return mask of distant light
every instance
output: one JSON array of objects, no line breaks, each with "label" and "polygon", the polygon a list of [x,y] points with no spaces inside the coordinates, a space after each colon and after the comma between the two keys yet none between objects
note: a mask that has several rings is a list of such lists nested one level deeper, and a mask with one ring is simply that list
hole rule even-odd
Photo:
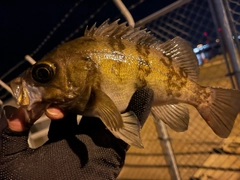
[{"label": "distant light", "polygon": [[206,32],[202,33],[205,35],[203,36],[208,36],[208,33]]},{"label": "distant light", "polygon": [[199,51],[199,49],[197,48],[195,48],[193,49],[194,53],[198,53]]},{"label": "distant light", "polygon": [[202,45],[204,44],[198,44],[196,48],[193,49],[194,53],[198,53],[198,52],[206,49],[210,47],[210,45],[208,44]]},{"label": "distant light", "polygon": [[221,41],[218,39],[216,39],[217,44],[219,42]]},{"label": "distant light", "polygon": [[222,30],[222,28],[218,28],[218,31],[221,32]]},{"label": "distant light", "polygon": [[[240,35],[239,34],[238,39],[240,39]],[[232,36],[233,39],[236,39],[234,38],[236,37]]]},{"label": "distant light", "polygon": [[202,49],[206,49],[211,45],[208,44],[206,44],[202,46]]}]

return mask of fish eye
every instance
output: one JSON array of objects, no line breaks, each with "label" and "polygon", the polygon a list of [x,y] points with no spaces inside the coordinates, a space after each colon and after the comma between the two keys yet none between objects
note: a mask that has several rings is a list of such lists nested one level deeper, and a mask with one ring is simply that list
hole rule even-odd
[{"label": "fish eye", "polygon": [[47,63],[38,63],[34,65],[32,69],[32,78],[36,81],[40,83],[44,83],[48,82],[54,77],[55,73],[55,66],[53,64]]}]

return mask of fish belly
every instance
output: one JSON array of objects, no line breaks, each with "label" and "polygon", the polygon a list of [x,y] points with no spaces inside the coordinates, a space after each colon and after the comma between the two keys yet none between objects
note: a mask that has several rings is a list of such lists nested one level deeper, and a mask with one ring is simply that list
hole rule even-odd
[{"label": "fish belly", "polygon": [[101,75],[101,83],[100,81],[101,90],[108,95],[115,104],[119,110],[120,112],[124,112],[126,109],[131,98],[133,94],[139,86],[138,79],[138,68],[137,63],[138,62],[127,59],[126,62],[121,62],[121,61],[105,59],[104,61],[99,62],[99,64]]},{"label": "fish belly", "polygon": [[128,80],[129,81],[124,81],[124,83],[114,81],[110,81],[112,80],[108,78],[101,83],[101,90],[109,96],[119,110],[120,112],[124,112],[126,109],[131,98],[133,94],[136,90],[136,87],[134,87],[134,83],[130,77]]}]

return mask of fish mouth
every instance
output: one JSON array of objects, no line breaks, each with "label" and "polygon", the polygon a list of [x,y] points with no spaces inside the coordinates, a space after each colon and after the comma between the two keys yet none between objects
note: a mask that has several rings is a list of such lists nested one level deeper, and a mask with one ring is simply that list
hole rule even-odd
[{"label": "fish mouth", "polygon": [[40,103],[36,103],[36,105],[35,103],[31,110],[29,110],[23,107],[25,114],[25,119],[28,123],[32,124],[37,120],[43,115],[45,111],[48,106],[48,105]]},{"label": "fish mouth", "polygon": [[17,100],[17,104],[21,106],[28,106],[30,103],[30,99],[28,95],[29,94],[27,88],[24,88],[22,78],[19,77],[15,79],[10,82],[10,86],[12,90],[13,94],[13,95],[16,99]]},{"label": "fish mouth", "polygon": [[17,104],[23,108],[25,113],[25,120],[30,123],[33,123],[42,116],[46,109],[49,105],[49,103],[43,103],[42,100],[40,92],[39,94],[39,89],[33,86],[27,85],[27,83],[20,77],[18,77],[10,82],[10,86],[12,90],[13,94],[17,101]]}]

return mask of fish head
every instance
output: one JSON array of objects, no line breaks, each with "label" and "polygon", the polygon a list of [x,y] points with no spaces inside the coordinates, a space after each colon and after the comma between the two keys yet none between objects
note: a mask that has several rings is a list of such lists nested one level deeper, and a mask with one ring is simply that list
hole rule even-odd
[{"label": "fish head", "polygon": [[89,83],[86,83],[87,71],[81,70],[77,71],[72,69],[78,64],[74,64],[68,59],[70,61],[67,65],[65,60],[59,60],[53,59],[48,57],[38,62],[28,69],[20,76],[10,82],[10,84],[13,94],[17,101],[17,104],[21,106],[25,111],[29,122],[35,122],[45,111],[50,105],[53,106],[58,107],[63,110],[69,109],[77,104],[79,110],[84,109],[85,106],[89,97]]},{"label": "fish head", "polygon": [[10,82],[10,86],[12,90],[13,94],[17,101],[17,104],[21,106],[25,111],[29,121],[34,121],[38,119],[44,112],[45,110],[50,104],[47,97],[45,97],[51,94],[53,94],[54,88],[50,88],[52,83],[51,82],[54,78],[56,72],[56,68],[53,63],[45,62],[39,62],[34,65],[30,68],[25,71],[21,76],[16,78]]}]

